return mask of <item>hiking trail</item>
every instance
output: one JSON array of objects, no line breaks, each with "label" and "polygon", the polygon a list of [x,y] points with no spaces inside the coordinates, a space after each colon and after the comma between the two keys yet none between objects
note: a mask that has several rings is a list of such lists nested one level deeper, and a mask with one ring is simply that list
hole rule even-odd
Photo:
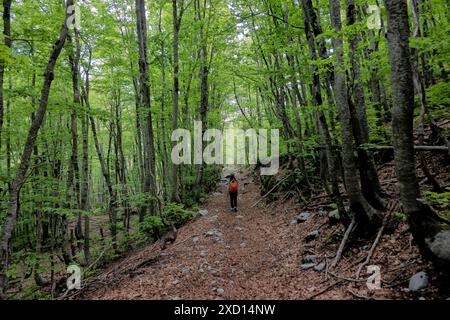
[{"label": "hiking trail", "polygon": [[[314,213],[310,219],[300,224],[293,224],[292,220],[300,211],[299,205],[289,201],[275,205],[259,202],[257,206],[251,206],[261,199],[259,185],[253,181],[252,173],[248,168],[236,173],[240,183],[237,214],[229,211],[229,202],[226,186],[222,183],[216,192],[210,195],[200,208],[208,211],[207,215],[194,218],[178,230],[177,240],[163,251],[158,244],[150,245],[128,254],[102,271],[96,278],[96,282],[85,289],[77,298],[86,299],[185,299],[192,300],[215,299],[305,299],[313,298],[328,299],[365,299],[371,297],[391,298],[399,295],[389,289],[385,289],[369,292],[365,285],[365,279],[353,282],[336,279],[327,270],[301,269],[300,264],[305,253],[318,254],[321,244],[319,240],[305,243],[305,237],[314,230],[323,228],[325,218],[319,214]],[[349,259],[343,257],[340,263],[344,271],[356,265],[349,265]],[[400,272],[403,272],[401,265],[410,255],[401,261],[398,254],[393,253],[397,258]],[[333,256],[320,256],[320,260],[330,264]],[[334,230],[330,235],[322,235],[322,240],[336,233]],[[361,253],[361,257],[365,257],[367,253]]]}]

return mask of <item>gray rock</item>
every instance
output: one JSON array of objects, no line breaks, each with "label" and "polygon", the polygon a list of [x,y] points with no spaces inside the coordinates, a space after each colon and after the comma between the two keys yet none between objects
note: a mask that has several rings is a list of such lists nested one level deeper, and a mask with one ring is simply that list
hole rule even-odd
[{"label": "gray rock", "polygon": [[320,230],[315,230],[311,232],[306,235],[305,240],[308,242],[313,240],[316,239],[320,232],[318,231]]},{"label": "gray rock", "polygon": [[428,286],[429,284],[429,278],[427,274],[427,273],[422,271],[417,273],[410,278],[409,285],[409,290],[412,291],[417,291],[422,289]]},{"label": "gray rock", "polygon": [[193,239],[192,237],[192,241],[193,245],[196,245],[198,243],[199,239],[198,237],[194,237]]},{"label": "gray rock", "polygon": [[314,266],[314,270],[317,271],[321,271],[325,269],[326,265],[326,264],[327,263],[324,262],[320,263]]},{"label": "gray rock", "polygon": [[428,238],[424,239],[432,252],[439,258],[445,261],[450,261],[450,230],[444,230],[439,232],[431,238],[433,239]]},{"label": "gray rock", "polygon": [[290,225],[294,225],[298,224],[298,220],[296,219],[292,220],[292,222],[291,220]]},{"label": "gray rock", "polygon": [[206,237],[212,237],[217,241],[222,241],[223,234],[218,230],[216,229],[212,229],[208,231],[205,234]]},{"label": "gray rock", "polygon": [[222,288],[217,288],[215,291],[218,293],[216,294],[222,295],[224,293],[224,289]]},{"label": "gray rock", "polygon": [[189,273],[190,272],[190,268],[188,267],[183,267],[181,271],[183,272],[181,273]]},{"label": "gray rock", "polygon": [[296,216],[297,223],[302,223],[306,221],[311,218],[311,213],[307,212],[304,212],[300,213],[300,214]]},{"label": "gray rock", "polygon": [[200,216],[202,216],[203,217],[208,215],[209,214],[208,210],[204,209],[203,210],[199,210],[197,215]]},{"label": "gray rock", "polygon": [[317,256],[312,254],[309,254],[304,256],[302,261],[304,262],[302,263],[312,263],[316,262]]},{"label": "gray rock", "polygon": [[201,250],[200,252],[200,256],[203,257],[207,256],[206,255],[206,251],[205,250]]},{"label": "gray rock", "polygon": [[224,249],[230,250],[231,248],[232,247],[228,245],[224,247],[226,248]]},{"label": "gray rock", "polygon": [[299,266],[304,270],[307,270],[312,268],[317,264],[313,263],[306,263]]},{"label": "gray rock", "polygon": [[211,195],[216,196],[222,196],[223,194],[219,192],[215,192]]}]

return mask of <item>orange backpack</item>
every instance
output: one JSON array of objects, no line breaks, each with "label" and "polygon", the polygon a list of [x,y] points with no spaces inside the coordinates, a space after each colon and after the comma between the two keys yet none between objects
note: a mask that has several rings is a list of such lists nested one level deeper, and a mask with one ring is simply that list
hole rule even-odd
[{"label": "orange backpack", "polygon": [[238,191],[238,184],[237,180],[233,179],[235,180],[230,181],[229,187],[229,191],[233,193],[237,193]]}]

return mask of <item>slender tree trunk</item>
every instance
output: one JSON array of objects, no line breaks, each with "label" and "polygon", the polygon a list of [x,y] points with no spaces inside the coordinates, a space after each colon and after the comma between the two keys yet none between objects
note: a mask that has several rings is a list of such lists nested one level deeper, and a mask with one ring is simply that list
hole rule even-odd
[{"label": "slender tree trunk", "polygon": [[354,155],[353,156],[354,148],[353,130],[350,111],[348,102],[347,89],[345,77],[345,67],[343,55],[343,42],[342,38],[339,34],[341,31],[341,10],[339,1],[330,0],[330,14],[332,26],[337,34],[332,40],[334,51],[336,55],[337,63],[335,67],[334,84],[334,92],[341,125],[341,133],[343,142],[342,149],[345,183],[346,189],[349,196],[350,204],[351,208],[355,215],[355,219],[360,230],[367,230],[381,222],[381,214],[368,203],[361,191]]},{"label": "slender tree trunk", "polygon": [[[427,99],[425,89],[424,73],[420,70],[419,61],[425,61],[423,58],[423,54],[419,55],[419,52],[417,48],[412,48],[412,65],[413,77],[415,92],[418,94],[420,102],[420,112],[418,130],[418,139],[420,145],[424,145],[424,128],[425,116],[428,112],[427,107]],[[433,187],[433,191],[438,192],[442,192],[442,189],[439,183],[429,170],[426,161],[424,153],[420,153],[418,156],[421,168],[429,183]],[[413,13],[414,28],[413,37],[416,38],[421,37],[419,16],[417,0],[410,0],[412,15]],[[423,70],[425,67],[422,63]]]},{"label": "slender tree trunk", "polygon": [[[11,184],[9,178],[11,175],[11,95],[8,95],[8,97],[6,107],[6,129],[7,127],[6,134],[6,175],[8,178],[8,190],[12,189],[11,188]],[[9,75],[9,92],[12,92],[13,85],[12,82],[12,77],[13,76]]]},{"label": "slender tree trunk", "polygon": [[91,258],[90,253],[90,219],[87,213],[89,210],[89,135],[88,116],[85,111],[82,115],[81,124],[82,122],[82,140],[83,138],[82,154],[81,193],[81,210],[83,210],[85,214],[84,217],[84,237],[83,248],[85,260],[86,265],[90,263]]},{"label": "slender tree trunk", "polygon": [[[199,0],[197,6],[198,14],[198,18],[202,23],[200,34],[200,54],[201,58],[200,75],[201,82],[200,87],[200,119],[202,123],[202,141],[206,131],[207,123],[206,125],[209,100],[209,93],[208,78],[209,74],[208,61],[208,57],[207,40],[205,34],[205,17],[206,7],[203,8],[203,14],[200,6],[200,2]],[[194,199],[199,202],[200,196],[200,188],[203,177],[204,167],[203,161],[202,163],[197,165],[197,169],[195,182],[194,187]],[[203,153],[203,146],[202,151]]]},{"label": "slender tree trunk", "polygon": [[157,210],[155,203],[156,195],[155,159],[154,137],[153,128],[150,97],[149,72],[147,45],[147,30],[146,11],[145,0],[136,0],[137,31],[139,47],[139,59],[140,81],[140,108],[142,112],[144,120],[143,131],[144,148],[145,178],[144,192],[148,194],[148,208],[151,214],[155,214]]},{"label": "slender tree trunk", "polygon": [[[39,261],[42,250],[43,237],[42,236],[42,212],[39,208],[33,211],[33,215],[35,215],[36,222],[35,225],[35,250],[37,257],[38,261]],[[39,176],[39,152],[38,145],[35,143],[33,150],[34,163],[33,174],[36,180]],[[36,262],[33,266],[33,271],[35,283],[39,286],[42,286],[46,284],[45,280],[41,277],[39,273],[40,263]],[[31,86],[34,91],[36,84],[36,73],[33,69],[32,81]],[[35,195],[40,192],[38,183],[34,182],[33,187],[33,191]],[[33,110],[36,106],[36,101],[35,96],[36,95],[32,94],[31,99],[31,103]],[[35,117],[34,111],[31,115],[31,121],[34,121]]]},{"label": "slender tree trunk", "polygon": [[[6,272],[9,266],[12,235],[16,223],[19,206],[19,199],[20,191],[26,179],[26,174],[28,170],[33,149],[39,131],[45,116],[51,85],[54,79],[54,71],[57,60],[65,43],[68,32],[68,20],[73,12],[67,12],[63,22],[59,37],[54,46],[49,58],[44,75],[44,81],[38,110],[35,118],[31,125],[24,147],[18,171],[11,184],[11,188],[9,194],[8,207],[4,224],[0,246],[0,297],[4,295],[4,291],[6,284]],[[67,0],[67,8],[73,5],[73,0]]]},{"label": "slender tree trunk", "polygon": [[[357,53],[359,42],[357,34],[351,34],[350,39],[350,46],[351,76],[349,79],[349,87],[355,102],[349,96],[349,104],[351,115],[353,131],[358,155],[358,159],[361,182],[362,191],[365,197],[371,205],[378,209],[383,210],[385,207],[385,203],[382,197],[384,193],[380,185],[373,155],[370,151],[361,148],[362,145],[369,143],[369,129],[367,121],[367,116],[365,103],[364,90],[362,84],[359,58]],[[346,0],[347,16],[347,24],[352,27],[356,21],[355,5],[354,0]]]},{"label": "slender tree trunk", "polygon": [[94,141],[95,148],[99,159],[101,171],[105,182],[109,197],[109,212],[110,228],[114,251],[117,249],[117,197],[116,192],[113,187],[108,166],[104,156],[103,151],[98,138],[96,125],[95,122],[90,105],[89,95],[90,93],[90,76],[89,72],[91,65],[92,59],[90,54],[88,68],[85,72],[85,83],[82,89],[82,95],[87,111],[89,115],[89,119],[91,126],[92,134]]},{"label": "slender tree trunk", "polygon": [[[176,130],[178,127],[179,93],[180,90],[179,85],[179,33],[181,25],[182,13],[179,14],[177,5],[179,0],[172,0],[173,12],[173,27],[174,31],[173,40],[173,103],[172,126],[172,130]],[[179,190],[178,173],[178,166],[172,162],[172,193],[171,197],[173,202],[180,202]],[[172,142],[172,148],[176,143],[177,142]]]},{"label": "slender tree trunk", "polygon": [[[318,130],[324,144],[326,150],[326,154],[321,154],[321,174],[327,193],[330,193],[338,208],[339,212],[342,217],[348,216],[344,207],[338,184],[338,165],[337,167],[338,157],[336,151],[332,149],[332,140],[329,132],[328,125],[324,112],[319,109],[315,114],[318,126]],[[321,32],[320,26],[318,24],[317,17],[313,9],[311,0],[301,0],[301,5],[305,21],[305,29],[311,60],[314,61],[318,60],[318,55],[316,50],[314,29],[318,36]],[[322,106],[323,101],[320,88],[320,79],[317,66],[313,66],[313,79],[311,87],[312,104],[318,107]],[[328,168],[331,185],[331,191],[329,188],[326,176],[326,172]]]},{"label": "slender tree trunk", "polygon": [[[12,46],[11,31],[11,11],[10,13],[11,5],[11,0],[3,0],[3,20],[4,24],[3,26],[4,44],[10,51]],[[2,134],[4,119],[4,78],[6,66],[5,58],[0,58],[0,155],[3,153],[1,152],[2,146]]]},{"label": "slender tree trunk", "polygon": [[[80,191],[79,166],[78,161],[78,114],[77,110],[80,105],[80,98],[79,77],[78,79],[79,72],[80,48],[78,32],[75,28],[74,36],[74,40],[69,33],[68,41],[73,47],[69,55],[69,60],[71,67],[73,98],[73,109],[71,115],[71,122],[70,122],[72,146],[69,167],[69,173],[67,185],[68,196],[67,197],[69,207],[74,208],[80,208],[80,199],[79,201]],[[81,213],[78,213],[75,234],[77,240],[82,240],[82,218]],[[81,242],[78,243],[81,249]]]},{"label": "slender tree trunk", "polygon": [[[166,93],[167,89],[166,84],[166,51],[164,37],[161,40],[160,50],[161,49],[160,63],[161,67],[161,112],[160,116],[161,128],[161,136],[162,172],[163,180],[162,178],[163,194],[164,194],[163,198],[167,200],[170,189],[170,180],[166,178],[169,176],[169,165],[167,152],[166,131]],[[162,23],[163,7],[160,7],[158,28],[160,33],[163,34]]]}]

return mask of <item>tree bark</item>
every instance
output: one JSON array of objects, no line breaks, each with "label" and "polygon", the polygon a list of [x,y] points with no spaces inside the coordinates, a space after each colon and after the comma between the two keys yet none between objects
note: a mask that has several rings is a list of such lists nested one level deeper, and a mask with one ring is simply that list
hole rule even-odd
[{"label": "tree bark", "polygon": [[334,82],[334,90],[337,108],[339,112],[341,126],[342,144],[342,152],[344,171],[345,184],[347,192],[349,196],[350,206],[355,215],[355,219],[361,231],[369,231],[372,227],[381,223],[381,214],[368,203],[361,191],[355,160],[353,153],[355,149],[354,147],[353,130],[348,102],[347,88],[345,77],[345,67],[343,53],[343,41],[340,33],[342,28],[341,21],[340,1],[330,0],[330,13],[331,23],[336,33],[332,40],[337,62],[335,66]]},{"label": "tree bark", "polygon": [[[363,194],[370,204],[376,208],[382,210],[385,208],[385,203],[381,196],[384,194],[379,181],[374,159],[372,153],[368,150],[359,148],[361,145],[369,143],[369,129],[367,121],[367,116],[365,102],[364,92],[362,84],[360,66],[357,51],[359,43],[357,34],[351,34],[349,43],[350,47],[349,58],[351,62],[351,76],[349,79],[349,87],[352,94],[349,97],[349,105],[351,114],[352,124],[356,147],[358,148],[358,160],[362,190]],[[346,0],[347,16],[347,25],[352,26],[356,23],[355,5],[354,0]],[[351,96],[355,97],[353,103]]]},{"label": "tree bark", "polygon": [[[4,44],[10,51],[12,46],[11,31],[11,11],[10,13],[11,5],[11,0],[3,0],[3,20],[4,24],[3,26]],[[5,59],[1,58],[0,61],[0,153],[1,155],[2,143],[2,134],[4,119],[4,79],[6,64]]]},{"label": "tree bark", "polygon": [[[207,124],[206,125],[209,100],[209,94],[208,77],[209,75],[208,58],[207,39],[205,35],[205,23],[206,7],[203,8],[203,13],[200,2],[199,0],[197,3],[197,8],[198,20],[201,21],[200,38],[200,58],[201,56],[200,77],[201,81],[200,88],[200,120],[202,123],[202,142],[205,133]],[[200,188],[203,177],[204,167],[204,163],[202,163],[197,165],[197,169],[195,182],[193,191],[195,200],[199,202],[200,196]],[[203,146],[202,149],[203,152]]]},{"label": "tree bark", "polygon": [[148,206],[147,208],[151,214],[155,214],[157,210],[156,205],[156,182],[155,159],[154,137],[150,95],[149,74],[149,70],[147,46],[147,31],[146,8],[144,0],[136,0],[137,31],[139,47],[139,59],[140,81],[140,109],[144,119],[143,128],[144,152],[145,156],[144,158],[145,178],[144,191],[148,196]]},{"label": "tree bark", "polygon": [[[178,128],[179,98],[179,90],[180,92],[179,83],[179,32],[180,30],[183,12],[183,8],[181,8],[180,14],[178,11],[178,0],[172,0],[173,18],[173,27],[174,31],[173,46],[173,103],[172,126],[172,130],[176,130]],[[178,171],[178,166],[172,162],[172,174],[171,178],[172,182],[172,189],[171,200],[175,202],[180,202],[179,190]],[[172,142],[172,146],[173,148],[177,142]],[[183,6],[183,0],[180,4]]]},{"label": "tree bark", "polygon": [[412,234],[423,256],[436,262],[440,266],[444,266],[447,274],[450,266],[450,227],[448,222],[440,217],[426,205],[420,202],[420,191],[416,176],[413,131],[414,107],[414,88],[409,41],[410,33],[406,0],[385,0],[388,19],[388,30],[387,35],[391,68],[391,75],[393,91],[393,109],[392,113],[393,121],[393,137],[395,164],[397,176],[400,184],[400,196],[404,211],[408,218]]},{"label": "tree bark", "polygon": [[89,210],[89,135],[88,116],[86,112],[83,112],[81,121],[82,127],[82,138],[83,140],[82,153],[81,190],[81,210],[83,210],[85,215],[84,218],[84,236],[83,249],[85,260],[86,265],[90,264],[91,259],[90,252],[90,219],[87,213]]}]

